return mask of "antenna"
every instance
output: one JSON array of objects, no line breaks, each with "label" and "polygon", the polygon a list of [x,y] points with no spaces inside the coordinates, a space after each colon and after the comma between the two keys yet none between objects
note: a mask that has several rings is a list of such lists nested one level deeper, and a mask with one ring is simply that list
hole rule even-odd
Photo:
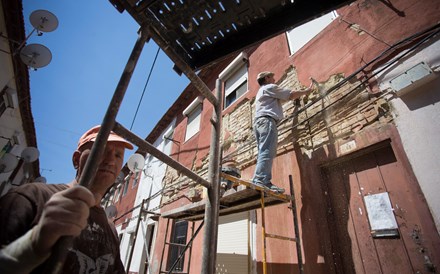
[{"label": "antenna", "polygon": [[40,44],[29,44],[21,49],[20,53],[20,57],[21,59],[26,65],[35,69],[43,67],[47,65],[51,62],[52,56],[50,50],[46,47]]},{"label": "antenna", "polygon": [[37,160],[39,156],[39,151],[37,148],[33,147],[28,147],[24,149],[21,154],[21,158],[27,163],[31,163]]},{"label": "antenna", "polygon": [[58,20],[56,16],[52,13],[46,10],[36,10],[31,13],[30,18],[30,22],[35,29],[42,32],[51,32],[55,30],[58,26]]},{"label": "antenna", "polygon": [[17,166],[18,162],[18,160],[16,156],[9,153],[6,153],[0,160],[0,173],[6,173],[11,171]]},{"label": "antenna", "polygon": [[145,161],[144,157],[140,154],[135,154],[131,155],[127,162],[127,165],[130,170],[131,171],[135,173],[140,171],[142,170],[144,165],[145,165]]},{"label": "antenna", "polygon": [[40,44],[32,44],[25,46],[26,43],[33,33],[36,31],[38,36],[41,36],[43,32],[51,32],[58,28],[58,20],[56,16],[52,13],[46,10],[36,10],[31,13],[29,18],[30,22],[34,28],[26,37],[22,42],[12,40],[7,37],[0,32],[0,36],[7,39],[16,44],[20,44],[10,54],[15,55],[19,54],[22,61],[28,66],[36,70],[38,68],[43,67],[49,64],[52,58],[52,54],[48,48]]}]

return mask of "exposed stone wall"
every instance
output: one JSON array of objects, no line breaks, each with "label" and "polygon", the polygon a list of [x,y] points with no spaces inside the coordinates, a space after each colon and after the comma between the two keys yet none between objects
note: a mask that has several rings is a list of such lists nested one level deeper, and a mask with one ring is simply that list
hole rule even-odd
[{"label": "exposed stone wall", "polygon": [[[387,100],[379,95],[374,95],[359,81],[345,82],[337,89],[332,88],[345,79],[341,75],[333,75],[327,81],[320,83],[313,93],[306,97],[293,101],[288,101],[283,105],[285,119],[278,124],[279,134],[278,155],[292,150],[294,145],[300,146],[303,152],[309,155],[316,149],[326,144],[333,143],[340,139],[351,135],[368,127],[379,126],[392,120]],[[240,170],[256,163],[257,152],[252,123],[255,115],[255,99],[249,100],[245,99],[231,112],[223,117],[221,144],[223,151],[223,161],[234,161]],[[197,196],[203,191],[203,187],[196,185],[184,176],[180,176],[172,168],[168,168],[164,181],[164,194],[163,203],[167,204],[180,199],[185,196],[191,200],[196,200],[203,197]],[[278,82],[281,87],[296,89],[304,88],[298,80],[295,68],[290,66]],[[195,172],[206,178],[208,166],[208,160],[205,156],[202,167]],[[326,94],[330,87],[334,90]]]}]

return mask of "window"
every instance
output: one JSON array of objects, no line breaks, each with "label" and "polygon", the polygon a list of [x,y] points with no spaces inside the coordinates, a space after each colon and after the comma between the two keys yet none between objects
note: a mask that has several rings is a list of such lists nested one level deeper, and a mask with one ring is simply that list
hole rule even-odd
[{"label": "window", "polygon": [[6,88],[8,87],[5,87],[0,93],[0,116],[5,112],[8,106],[6,100]]},{"label": "window", "polygon": [[121,243],[123,237],[123,233],[119,233],[118,236],[119,242]]},{"label": "window", "polygon": [[242,52],[220,73],[219,77],[223,79],[225,85],[224,90],[225,88],[224,108],[226,108],[233,103],[245,93],[247,92],[248,88],[248,69],[247,64],[248,58],[246,53]]},{"label": "window", "polygon": [[316,19],[299,26],[287,32],[287,37],[291,54],[294,54],[296,52],[312,39],[319,33],[336,18],[339,17],[335,10],[331,12],[326,14]]},{"label": "window", "polygon": [[173,128],[171,126],[165,133],[163,137],[162,148],[162,152],[163,152],[168,155],[170,154],[171,150],[171,144],[173,132]]},{"label": "window", "polygon": [[234,102],[246,92],[247,92],[248,88],[247,81],[248,75],[247,66],[242,64],[241,68],[236,71],[230,78],[226,80],[225,85],[225,108],[226,108]]},{"label": "window", "polygon": [[[167,266],[168,271],[175,262],[185,247],[187,238],[188,222],[186,221],[176,221],[174,224],[172,236],[170,246],[168,259]],[[177,264],[173,271],[183,271],[184,263],[184,255]]]},{"label": "window", "polygon": [[118,202],[119,198],[120,191],[120,187],[117,187],[115,191],[115,198],[114,202]]},{"label": "window", "polygon": [[18,100],[16,91],[14,89],[10,88],[7,86],[6,86],[1,90],[0,95],[0,116],[5,112],[8,107],[15,108],[18,106]]},{"label": "window", "polygon": [[123,195],[121,196],[125,196],[127,192],[129,184],[130,178],[130,176],[128,176],[128,177],[125,181],[123,192]]},{"label": "window", "polygon": [[139,177],[140,173],[138,172],[136,173],[135,174],[132,186],[132,188],[135,188],[139,181]]},{"label": "window", "polygon": [[9,139],[8,141],[1,150],[0,153],[0,158],[2,158],[5,154],[10,152],[12,150],[13,146],[12,142]]},{"label": "window", "polygon": [[184,115],[187,116],[187,125],[185,137],[185,141],[189,140],[192,137],[197,133],[199,132],[200,128],[200,124],[202,108],[201,100],[203,100],[199,97],[190,104],[183,112]]}]

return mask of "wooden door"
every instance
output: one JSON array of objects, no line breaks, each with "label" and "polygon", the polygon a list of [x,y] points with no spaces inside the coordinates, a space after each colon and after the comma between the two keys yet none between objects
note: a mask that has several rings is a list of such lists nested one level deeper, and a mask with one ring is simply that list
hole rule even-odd
[{"label": "wooden door", "polygon": [[[427,206],[418,186],[408,178],[402,165],[396,158],[389,144],[370,152],[356,155],[345,161],[323,168],[324,182],[324,193],[327,198],[331,248],[333,256],[333,266],[335,273],[396,273],[400,274],[411,273],[433,273],[435,265],[439,263],[439,252],[440,240]],[[379,193],[388,193],[397,223],[399,236],[379,238],[373,238],[364,201],[364,196]]]}]

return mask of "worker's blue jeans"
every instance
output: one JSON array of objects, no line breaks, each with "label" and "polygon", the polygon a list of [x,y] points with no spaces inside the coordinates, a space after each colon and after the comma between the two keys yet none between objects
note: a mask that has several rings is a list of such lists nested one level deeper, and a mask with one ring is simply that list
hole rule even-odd
[{"label": "worker's blue jeans", "polygon": [[267,117],[260,117],[255,121],[254,126],[254,133],[256,138],[258,150],[257,162],[254,176],[253,183],[267,185],[271,183],[272,175],[272,168],[273,160],[276,155],[277,146],[278,138],[278,131],[276,123],[274,119]]}]

